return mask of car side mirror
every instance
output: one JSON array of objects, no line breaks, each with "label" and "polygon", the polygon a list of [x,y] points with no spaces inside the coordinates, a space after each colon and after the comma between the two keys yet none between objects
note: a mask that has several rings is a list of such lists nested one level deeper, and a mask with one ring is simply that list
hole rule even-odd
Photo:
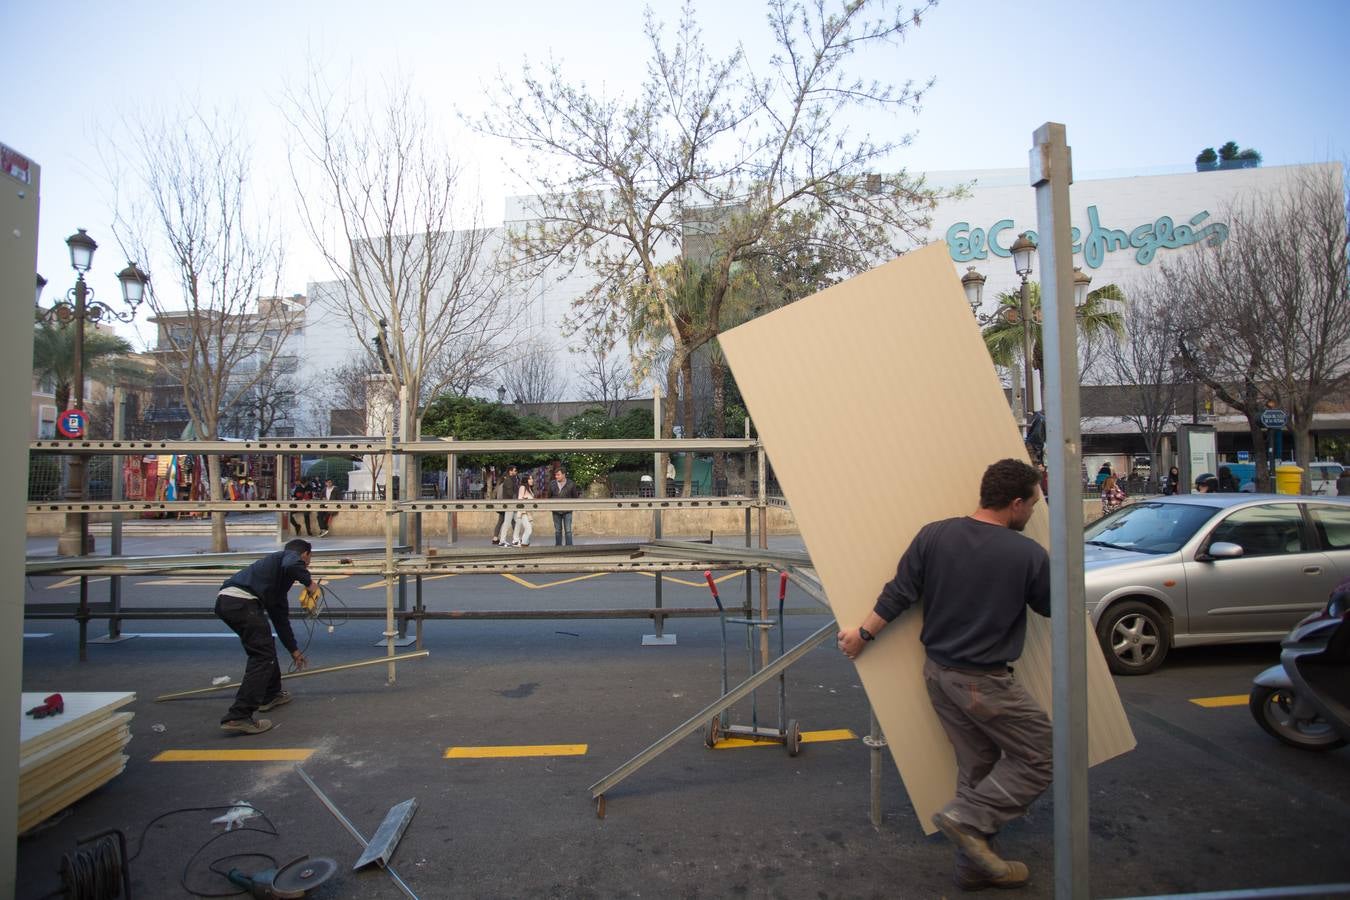
[{"label": "car side mirror", "polygon": [[1240,545],[1230,542],[1217,542],[1210,545],[1203,558],[1208,560],[1223,559],[1231,559],[1238,558],[1244,555],[1244,550]]}]

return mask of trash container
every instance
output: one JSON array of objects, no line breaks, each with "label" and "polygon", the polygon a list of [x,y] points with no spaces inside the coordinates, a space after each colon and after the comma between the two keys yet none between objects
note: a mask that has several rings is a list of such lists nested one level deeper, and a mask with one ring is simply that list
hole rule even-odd
[{"label": "trash container", "polygon": [[1294,463],[1282,463],[1276,466],[1276,492],[1280,494],[1287,494],[1296,495],[1301,493],[1303,469]]}]

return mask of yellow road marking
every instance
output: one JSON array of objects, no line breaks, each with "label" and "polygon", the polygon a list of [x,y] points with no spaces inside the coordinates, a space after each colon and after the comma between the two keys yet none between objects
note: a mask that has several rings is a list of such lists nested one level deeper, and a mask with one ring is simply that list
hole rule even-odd
[{"label": "yellow road marking", "polygon": [[311,749],[300,748],[296,749],[252,749],[230,750],[166,750],[154,757],[151,762],[302,762],[308,760],[315,751]]},{"label": "yellow road marking", "polygon": [[575,756],[586,755],[588,744],[561,744],[559,745],[520,745],[461,747],[449,747],[444,754],[445,759],[471,759],[558,756]]},{"label": "yellow road marking", "polygon": [[1248,705],[1249,696],[1244,694],[1190,699],[1190,703],[1206,708],[1216,708]]},{"label": "yellow road marking", "polygon": [[[61,580],[47,586],[47,589],[60,589],[72,586],[78,585],[80,581],[80,576],[73,576]],[[107,576],[94,576],[88,578],[88,583],[92,584],[98,582],[110,580]]]},{"label": "yellow road marking", "polygon": [[582,575],[541,584],[534,584],[516,575],[503,573],[502,577],[533,590],[542,589],[604,576],[609,573],[594,573]]},{"label": "yellow road marking", "polygon": [[[706,587],[706,580],[696,581],[691,581],[679,578],[669,575],[663,575],[663,581],[667,583],[671,582],[697,588],[701,588]],[[745,574],[743,570],[733,572],[727,575],[713,579],[715,583],[720,584],[733,578],[741,577]],[[639,573],[648,577],[656,578],[656,573],[646,572]]]},{"label": "yellow road marking", "polygon": [[[809,743],[855,740],[858,736],[849,729],[834,729],[809,732],[802,732],[801,739],[802,744]],[[719,739],[713,748],[718,750],[760,746],[778,746],[778,742],[735,737]]]}]

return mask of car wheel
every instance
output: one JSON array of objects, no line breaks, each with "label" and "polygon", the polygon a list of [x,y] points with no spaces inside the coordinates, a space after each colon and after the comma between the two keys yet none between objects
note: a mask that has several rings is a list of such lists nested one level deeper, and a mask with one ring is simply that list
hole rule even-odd
[{"label": "car wheel", "polygon": [[1098,636],[1109,667],[1113,673],[1120,675],[1139,675],[1151,673],[1161,665],[1168,651],[1170,639],[1165,621],[1160,613],[1150,605],[1137,601],[1127,601],[1111,607],[1099,623]]},{"label": "car wheel", "polygon": [[1319,717],[1308,720],[1300,720],[1293,717],[1294,695],[1290,689],[1255,686],[1250,696],[1249,709],[1254,717],[1264,730],[1279,740],[1291,746],[1310,751],[1324,751],[1339,748],[1346,743],[1331,726]]}]

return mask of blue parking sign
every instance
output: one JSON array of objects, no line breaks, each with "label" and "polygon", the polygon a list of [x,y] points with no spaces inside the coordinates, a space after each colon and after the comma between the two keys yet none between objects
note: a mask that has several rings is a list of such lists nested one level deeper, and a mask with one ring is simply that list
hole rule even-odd
[{"label": "blue parking sign", "polygon": [[62,413],[57,422],[57,429],[62,436],[71,439],[81,439],[84,435],[87,422],[83,411],[76,409],[69,409]]}]

